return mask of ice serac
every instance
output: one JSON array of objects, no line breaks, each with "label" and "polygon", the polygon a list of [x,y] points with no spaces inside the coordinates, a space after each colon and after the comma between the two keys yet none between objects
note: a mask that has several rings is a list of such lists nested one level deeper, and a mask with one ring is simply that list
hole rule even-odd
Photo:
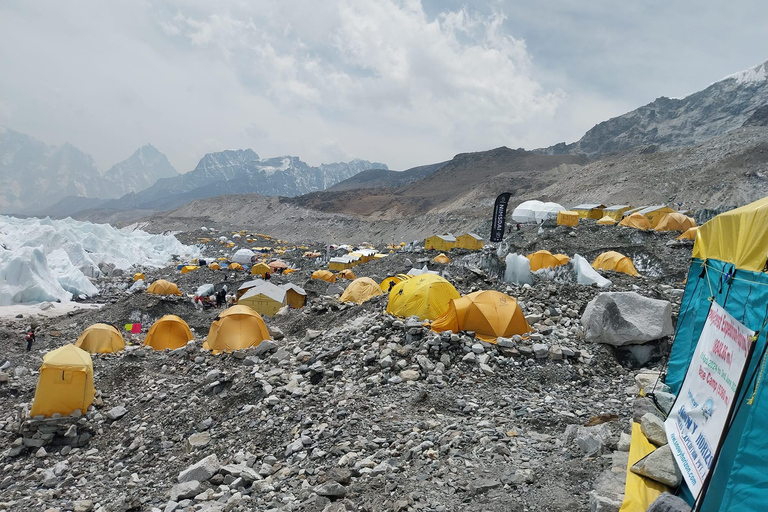
[{"label": "ice serac", "polygon": [[25,219],[0,216],[0,237],[3,241],[0,265],[0,303],[4,304],[48,301],[69,300],[73,294],[91,296],[98,294],[98,288],[88,279],[100,277],[100,264],[108,264],[117,269],[128,270],[135,266],[147,268],[166,266],[175,254],[189,259],[200,255],[199,248],[183,245],[174,236],[149,234],[140,230],[117,229],[109,225],[75,221],[71,219],[59,220],[29,218]]}]

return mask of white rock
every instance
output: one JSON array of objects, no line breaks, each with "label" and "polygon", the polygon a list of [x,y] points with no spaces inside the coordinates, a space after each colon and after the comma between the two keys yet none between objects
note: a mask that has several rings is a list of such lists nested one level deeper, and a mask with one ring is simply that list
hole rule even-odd
[{"label": "white rock", "polygon": [[216,455],[212,454],[181,472],[178,476],[178,483],[188,482],[193,480],[206,481],[219,471],[221,466]]},{"label": "white rock", "polygon": [[581,322],[584,327],[586,340],[618,346],[643,343],[674,334],[671,315],[672,307],[670,301],[651,299],[632,292],[607,292],[599,295],[586,306]]}]

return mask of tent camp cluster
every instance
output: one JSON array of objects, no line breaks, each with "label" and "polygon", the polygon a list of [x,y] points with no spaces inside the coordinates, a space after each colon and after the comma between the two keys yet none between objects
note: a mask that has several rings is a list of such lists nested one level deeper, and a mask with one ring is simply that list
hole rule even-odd
[{"label": "tent camp cluster", "polygon": [[482,249],[485,243],[482,237],[474,233],[470,232],[462,235],[456,236],[450,233],[430,236],[424,240],[424,248],[430,250],[434,250],[447,252],[453,249],[462,249],[472,251],[478,251]]},{"label": "tent camp cluster", "polygon": [[595,203],[588,203],[580,204],[568,209],[557,203],[532,200],[523,202],[514,209],[512,216],[513,221],[520,223],[539,223],[549,219],[556,219],[557,225],[576,227],[581,219],[590,219],[602,226],[618,226],[644,230],[667,231],[678,231],[683,232],[679,239],[695,239],[696,223],[694,219],[665,205],[658,205],[635,207],[626,204],[609,206]]}]

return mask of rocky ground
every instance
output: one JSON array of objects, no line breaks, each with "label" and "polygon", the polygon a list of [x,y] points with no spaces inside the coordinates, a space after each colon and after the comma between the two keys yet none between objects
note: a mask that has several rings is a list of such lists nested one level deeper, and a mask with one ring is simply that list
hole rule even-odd
[{"label": "rocky ground", "polygon": [[[537,277],[533,286],[518,286],[500,281],[501,266],[496,253],[451,253],[454,262],[443,267],[431,263],[434,252],[401,252],[354,268],[355,274],[379,279],[425,264],[442,271],[461,293],[494,288],[517,298],[535,333],[493,345],[476,340],[471,333],[434,333],[414,319],[397,319],[385,313],[386,295],[361,305],[343,304],[325,294],[326,284],[308,279],[318,262],[301,257],[302,249],[281,256],[300,270],[273,280],[294,282],[310,291],[309,306],[265,318],[274,340],[234,354],[214,355],[200,348],[217,310],[197,310],[188,296],[165,298],[124,290],[133,279],[116,274],[101,281],[100,311],[81,310],[59,318],[14,318],[0,325],[0,340],[7,349],[0,356],[0,510],[314,510],[318,511],[587,510],[605,501],[594,491],[609,474],[621,475],[621,433],[629,433],[641,368],[662,369],[670,338],[657,341],[643,362],[633,352],[587,342],[580,323],[586,304],[602,291],[575,283],[562,271],[554,280]],[[674,235],[599,227],[586,221],[575,230],[562,227],[528,228],[512,233],[503,251],[531,252],[541,249],[593,257],[604,249],[615,249],[633,256],[643,277],[610,274],[614,291],[631,290],[648,297],[671,301],[675,319],[691,246],[673,242]],[[34,394],[42,354],[75,339],[84,328],[97,321],[119,324],[141,321],[144,333],[125,336],[129,346],[120,354],[93,357],[97,401],[85,417],[54,420],[55,425],[21,424]],[[183,317],[194,330],[195,341],[174,352],[154,352],[139,345],[150,324],[169,312]],[[183,275],[171,267],[147,272],[148,282],[162,276],[177,283],[186,295],[203,283],[235,288],[247,275],[202,269]],[[24,352],[23,330],[34,322],[40,334],[32,352]],[[48,444],[29,430],[56,432]],[[198,239],[201,231],[178,233],[182,241]],[[213,243],[205,250],[215,258],[220,247]]]}]

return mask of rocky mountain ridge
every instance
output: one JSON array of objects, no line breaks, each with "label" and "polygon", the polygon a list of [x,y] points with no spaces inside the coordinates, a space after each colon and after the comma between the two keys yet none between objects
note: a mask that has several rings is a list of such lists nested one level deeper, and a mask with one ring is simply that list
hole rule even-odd
[{"label": "rocky mountain ridge", "polygon": [[126,193],[139,191],[155,182],[158,178],[174,176],[178,174],[163,153],[150,144],[143,146],[127,159],[115,165],[103,174],[98,169],[92,157],[68,142],[58,147],[50,146],[26,134],[2,127],[0,133],[0,211],[11,213],[32,213],[45,208],[65,198],[77,197],[84,198],[117,198]]},{"label": "rocky mountain ridge", "polygon": [[745,125],[754,125],[755,120],[750,118],[760,109],[765,109],[768,104],[768,61],[726,77],[699,91],[682,98],[661,97],[646,105],[627,113],[600,123],[591,129],[578,141],[571,144],[562,143],[535,151],[546,154],[582,154],[594,158],[627,150],[634,147],[651,145],[663,149],[700,144],[718,135],[722,135]]}]

